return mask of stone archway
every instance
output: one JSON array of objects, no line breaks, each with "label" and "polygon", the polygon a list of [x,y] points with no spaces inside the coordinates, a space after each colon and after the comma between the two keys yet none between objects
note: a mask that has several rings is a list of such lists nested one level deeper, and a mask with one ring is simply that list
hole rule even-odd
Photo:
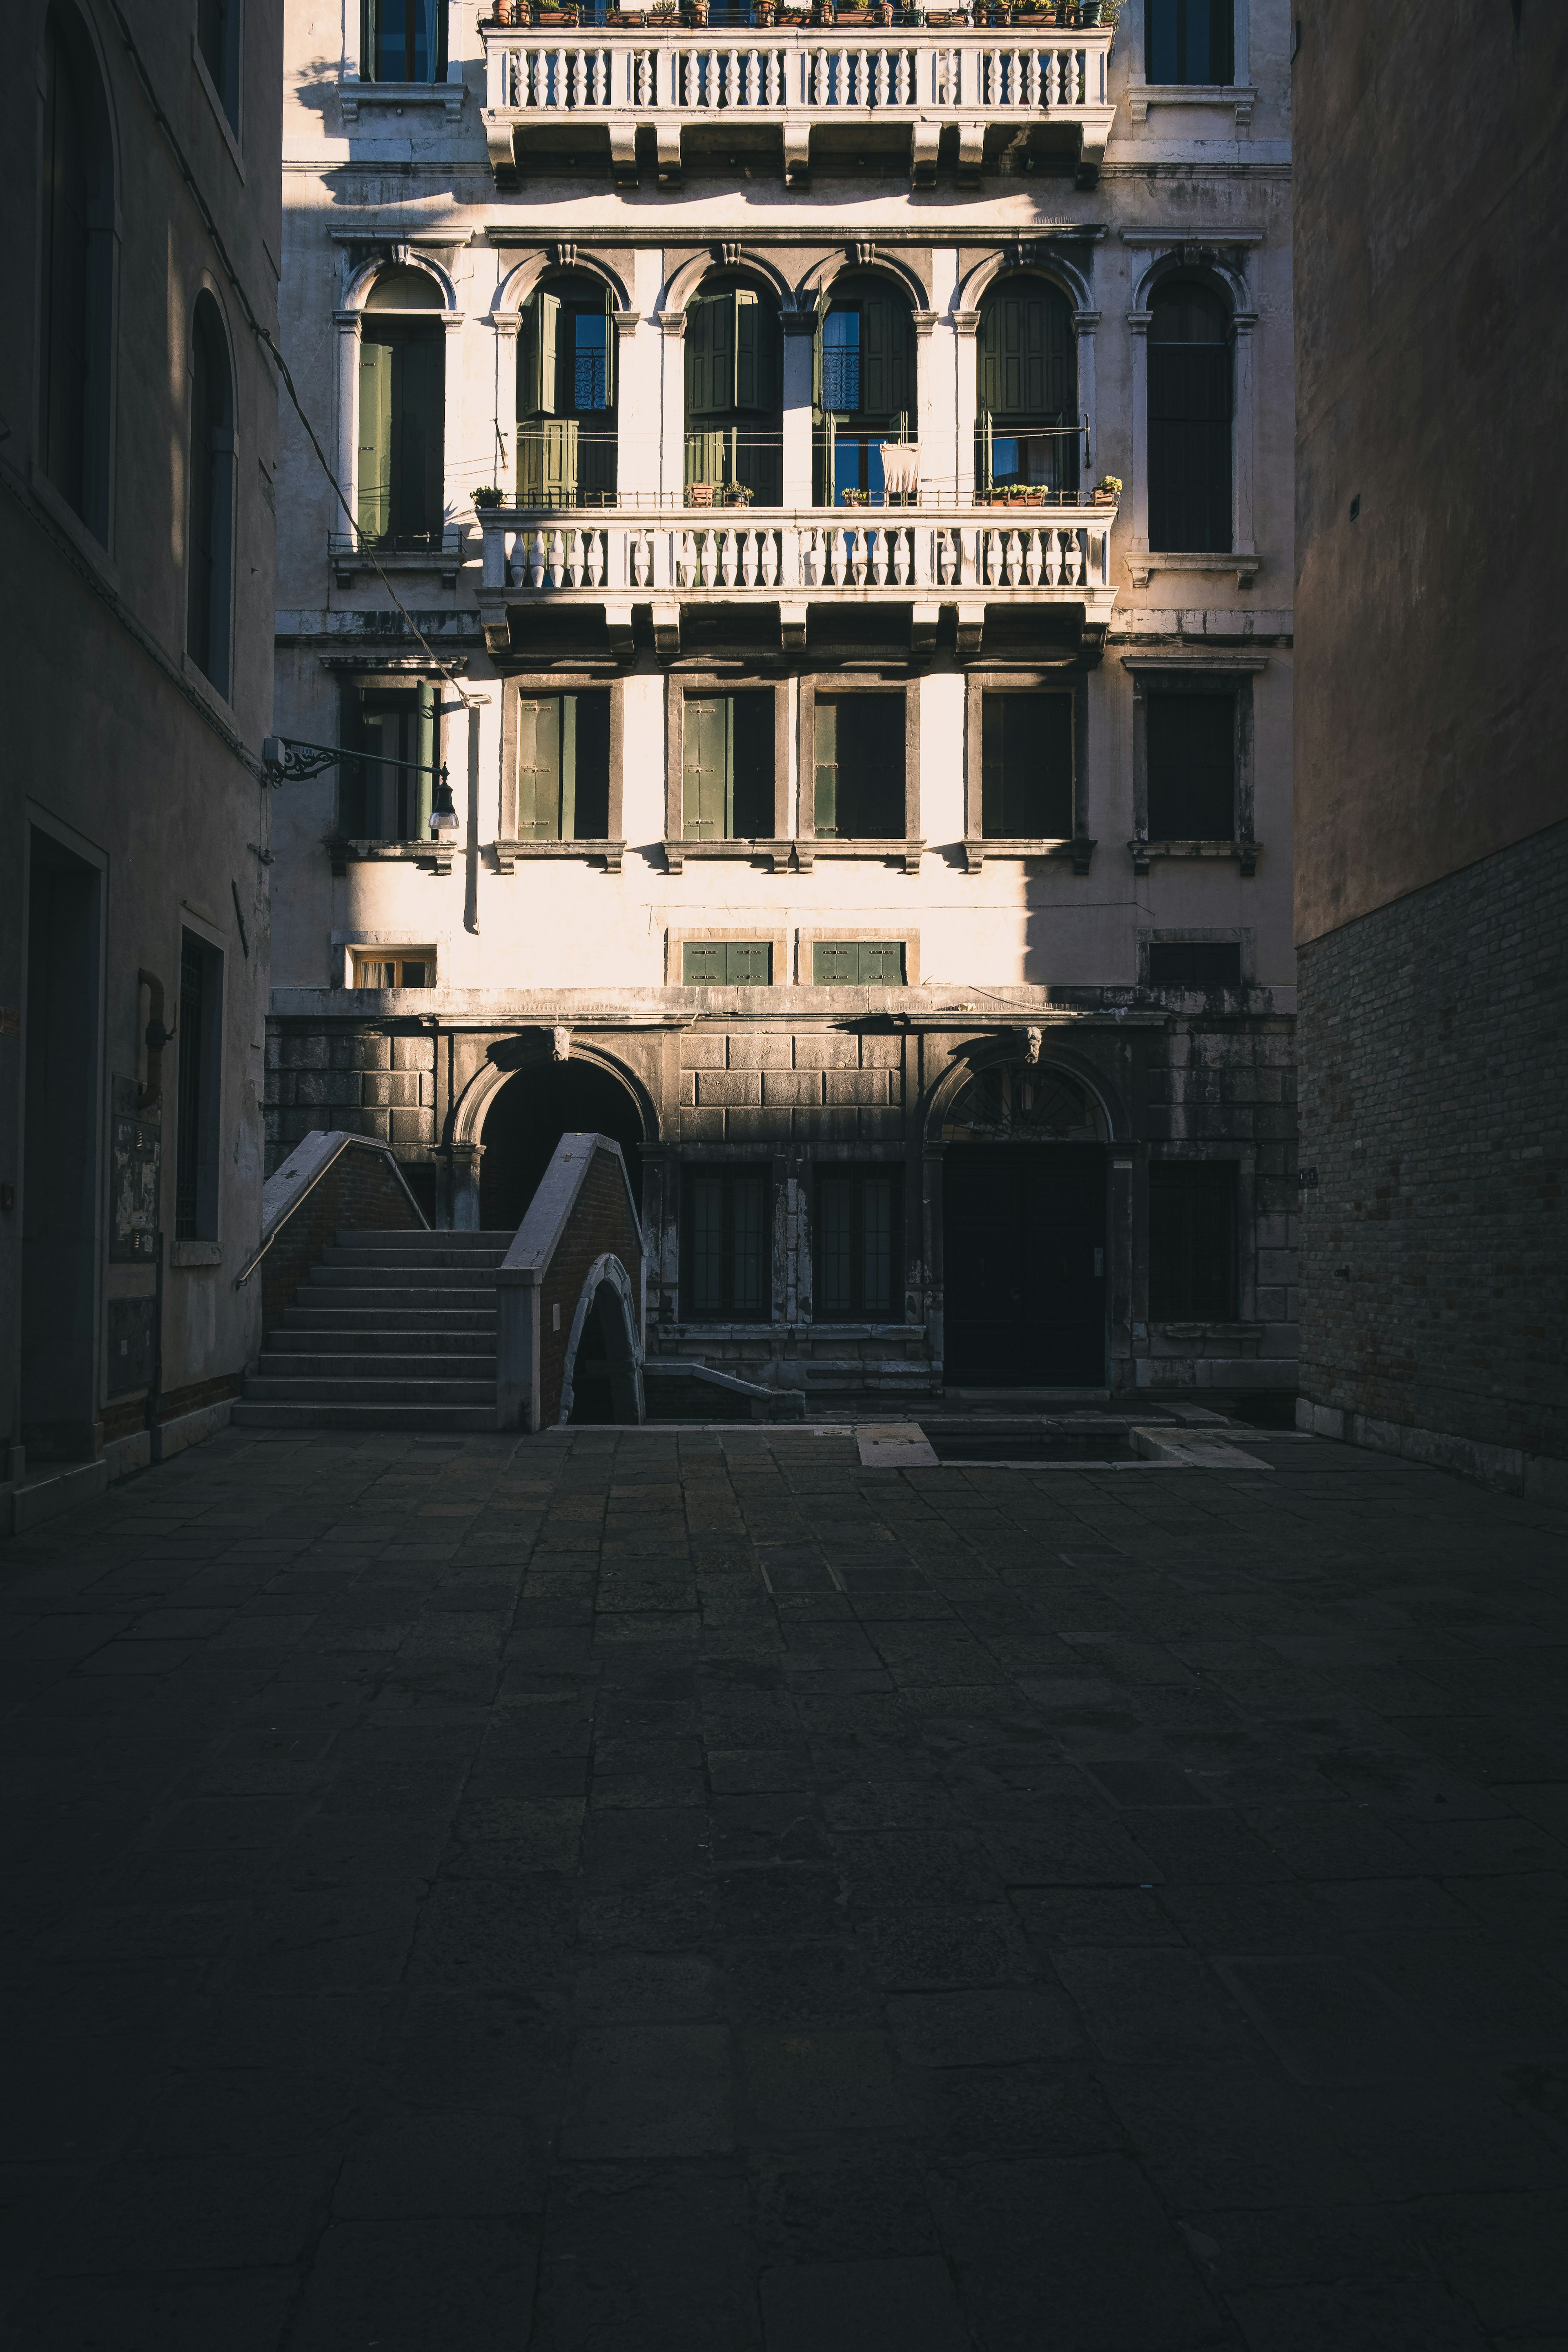
[{"label": "stone archway", "polygon": [[629,1275],[618,1257],[606,1254],[591,1265],[579,1297],[567,1349],[559,1414],[562,1424],[629,1425],[644,1419],[641,1349],[638,1334],[638,1310]]},{"label": "stone archway", "polygon": [[563,1133],[596,1130],[619,1143],[635,1188],[645,1131],[641,1111],[629,1087],[601,1064],[574,1054],[567,1061],[533,1063],[517,1071],[489,1095],[484,1108],[479,1185],[479,1223],[486,1230],[516,1230]]}]

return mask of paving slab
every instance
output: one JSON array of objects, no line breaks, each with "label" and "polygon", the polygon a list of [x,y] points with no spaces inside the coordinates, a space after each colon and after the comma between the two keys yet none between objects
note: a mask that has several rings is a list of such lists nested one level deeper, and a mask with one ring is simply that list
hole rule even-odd
[{"label": "paving slab", "polygon": [[1180,1475],[937,1462],[912,1423],[405,1440],[232,1431],[0,1546],[8,2036],[0,2064],[0,2347],[19,2352],[91,2345],[242,2352],[500,2352],[703,2345],[722,2352],[1522,2352],[1568,2336],[1561,2256],[1568,2193],[1568,1515],[1326,1441],[1247,1433],[1251,1478],[1179,1435]]}]

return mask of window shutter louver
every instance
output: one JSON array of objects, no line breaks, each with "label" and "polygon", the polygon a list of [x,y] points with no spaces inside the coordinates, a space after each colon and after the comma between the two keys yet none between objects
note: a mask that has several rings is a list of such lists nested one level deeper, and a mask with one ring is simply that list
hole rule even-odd
[{"label": "window shutter louver", "polygon": [[541,290],[532,296],[524,310],[520,376],[520,415],[526,416],[553,415],[556,408],[557,347],[560,299]]},{"label": "window shutter louver", "polygon": [[358,521],[361,531],[370,537],[383,537],[389,530],[392,457],[391,411],[392,349],[387,345],[362,341],[360,369],[360,410],[358,448]]},{"label": "window shutter louver", "polygon": [[521,840],[561,838],[561,824],[559,698],[546,698],[539,699],[520,698],[518,709],[518,836]]},{"label": "window shutter louver", "polygon": [[982,830],[987,836],[999,838],[1005,835],[1004,814],[1005,785],[1005,709],[1002,697],[985,694],[982,698]]},{"label": "window shutter louver", "polygon": [[686,699],[684,715],[683,794],[684,835],[689,841],[727,838],[732,795],[732,715],[729,697],[692,697]]},{"label": "window shutter louver", "polygon": [[837,706],[834,701],[819,699],[815,708],[815,829],[819,835],[830,836],[837,833]]}]

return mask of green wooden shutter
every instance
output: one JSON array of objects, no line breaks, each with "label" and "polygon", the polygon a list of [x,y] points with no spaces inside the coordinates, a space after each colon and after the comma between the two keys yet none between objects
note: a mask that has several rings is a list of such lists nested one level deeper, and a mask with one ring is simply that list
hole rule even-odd
[{"label": "green wooden shutter", "polygon": [[560,698],[520,698],[518,709],[518,797],[517,836],[520,840],[561,838]]},{"label": "green wooden shutter", "polygon": [[430,684],[423,681],[418,688],[416,755],[421,772],[409,780],[414,786],[416,821],[411,836],[421,841],[428,838],[433,800],[434,772],[438,736],[437,712],[437,689]]},{"label": "green wooden shutter", "polygon": [[733,766],[732,745],[732,704],[729,697],[688,697],[684,707],[683,822],[685,837],[690,841],[729,838],[732,814]]},{"label": "green wooden shutter", "polygon": [[519,384],[519,414],[522,416],[553,415],[556,406],[557,343],[560,306],[559,298],[539,290],[524,309]]},{"label": "green wooden shutter", "polygon": [[1000,837],[1005,834],[1004,816],[1005,772],[1005,707],[1003,696],[987,694],[982,696],[982,834],[986,836]]},{"label": "green wooden shutter", "polygon": [[983,311],[978,339],[977,371],[977,403],[983,413],[1003,408],[1001,378],[999,303],[993,301],[986,304]]},{"label": "green wooden shutter", "polygon": [[733,405],[740,411],[769,411],[777,404],[773,320],[755,292],[741,289],[734,295],[734,379]]},{"label": "green wooden shutter", "polygon": [[837,832],[837,704],[831,698],[818,698],[815,708],[815,830],[818,835],[832,836]]},{"label": "green wooden shutter", "polygon": [[715,351],[717,315],[724,298],[710,296],[700,297],[689,307],[687,329],[684,336],[686,403],[689,416],[707,415],[729,405],[728,398],[722,397],[715,379]]},{"label": "green wooden shutter", "polygon": [[358,440],[358,526],[366,536],[384,536],[390,526],[392,449],[392,349],[386,345],[362,340],[359,383],[360,408]]},{"label": "green wooden shutter", "polygon": [[689,432],[686,437],[685,462],[685,478],[688,486],[693,483],[720,484],[726,479],[726,463],[731,451],[731,435],[721,429],[704,432]]},{"label": "green wooden shutter", "polygon": [[578,478],[578,425],[576,420],[540,420],[519,429],[519,481],[521,500],[525,505],[568,506],[575,502]]},{"label": "green wooden shutter", "polygon": [[688,941],[682,943],[682,984],[731,985],[769,985],[772,980],[772,946],[768,941]]},{"label": "green wooden shutter", "polygon": [[813,944],[813,979],[816,985],[901,985],[903,982],[903,943],[900,940],[819,940]]},{"label": "green wooden shutter", "polygon": [[862,303],[861,411],[870,416],[886,416],[914,407],[909,349],[910,333],[907,306],[895,297],[875,297]]},{"label": "green wooden shutter", "polygon": [[578,698],[574,694],[561,697],[559,734],[560,760],[559,835],[563,840],[575,839],[576,835],[576,761]]},{"label": "green wooden shutter", "polygon": [[994,480],[994,432],[992,412],[987,406],[982,412],[982,496],[988,499],[992,494]]}]

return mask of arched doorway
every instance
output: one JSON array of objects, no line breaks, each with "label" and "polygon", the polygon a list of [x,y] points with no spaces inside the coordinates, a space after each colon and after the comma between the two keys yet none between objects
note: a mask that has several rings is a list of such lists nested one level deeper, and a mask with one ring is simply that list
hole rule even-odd
[{"label": "arched doorway", "polygon": [[1106,1373],[1106,1181],[1103,1121],[1085,1088],[1058,1067],[1007,1063],[984,1068],[963,1087],[943,1119],[944,1361],[947,1381],[984,1385],[1101,1385]]},{"label": "arched doorway", "polygon": [[563,1133],[597,1130],[620,1144],[635,1193],[640,1194],[640,1153],[644,1122],[629,1088],[602,1066],[576,1058],[522,1069],[503,1085],[489,1102],[480,1138],[480,1224],[488,1230],[517,1229]]}]

